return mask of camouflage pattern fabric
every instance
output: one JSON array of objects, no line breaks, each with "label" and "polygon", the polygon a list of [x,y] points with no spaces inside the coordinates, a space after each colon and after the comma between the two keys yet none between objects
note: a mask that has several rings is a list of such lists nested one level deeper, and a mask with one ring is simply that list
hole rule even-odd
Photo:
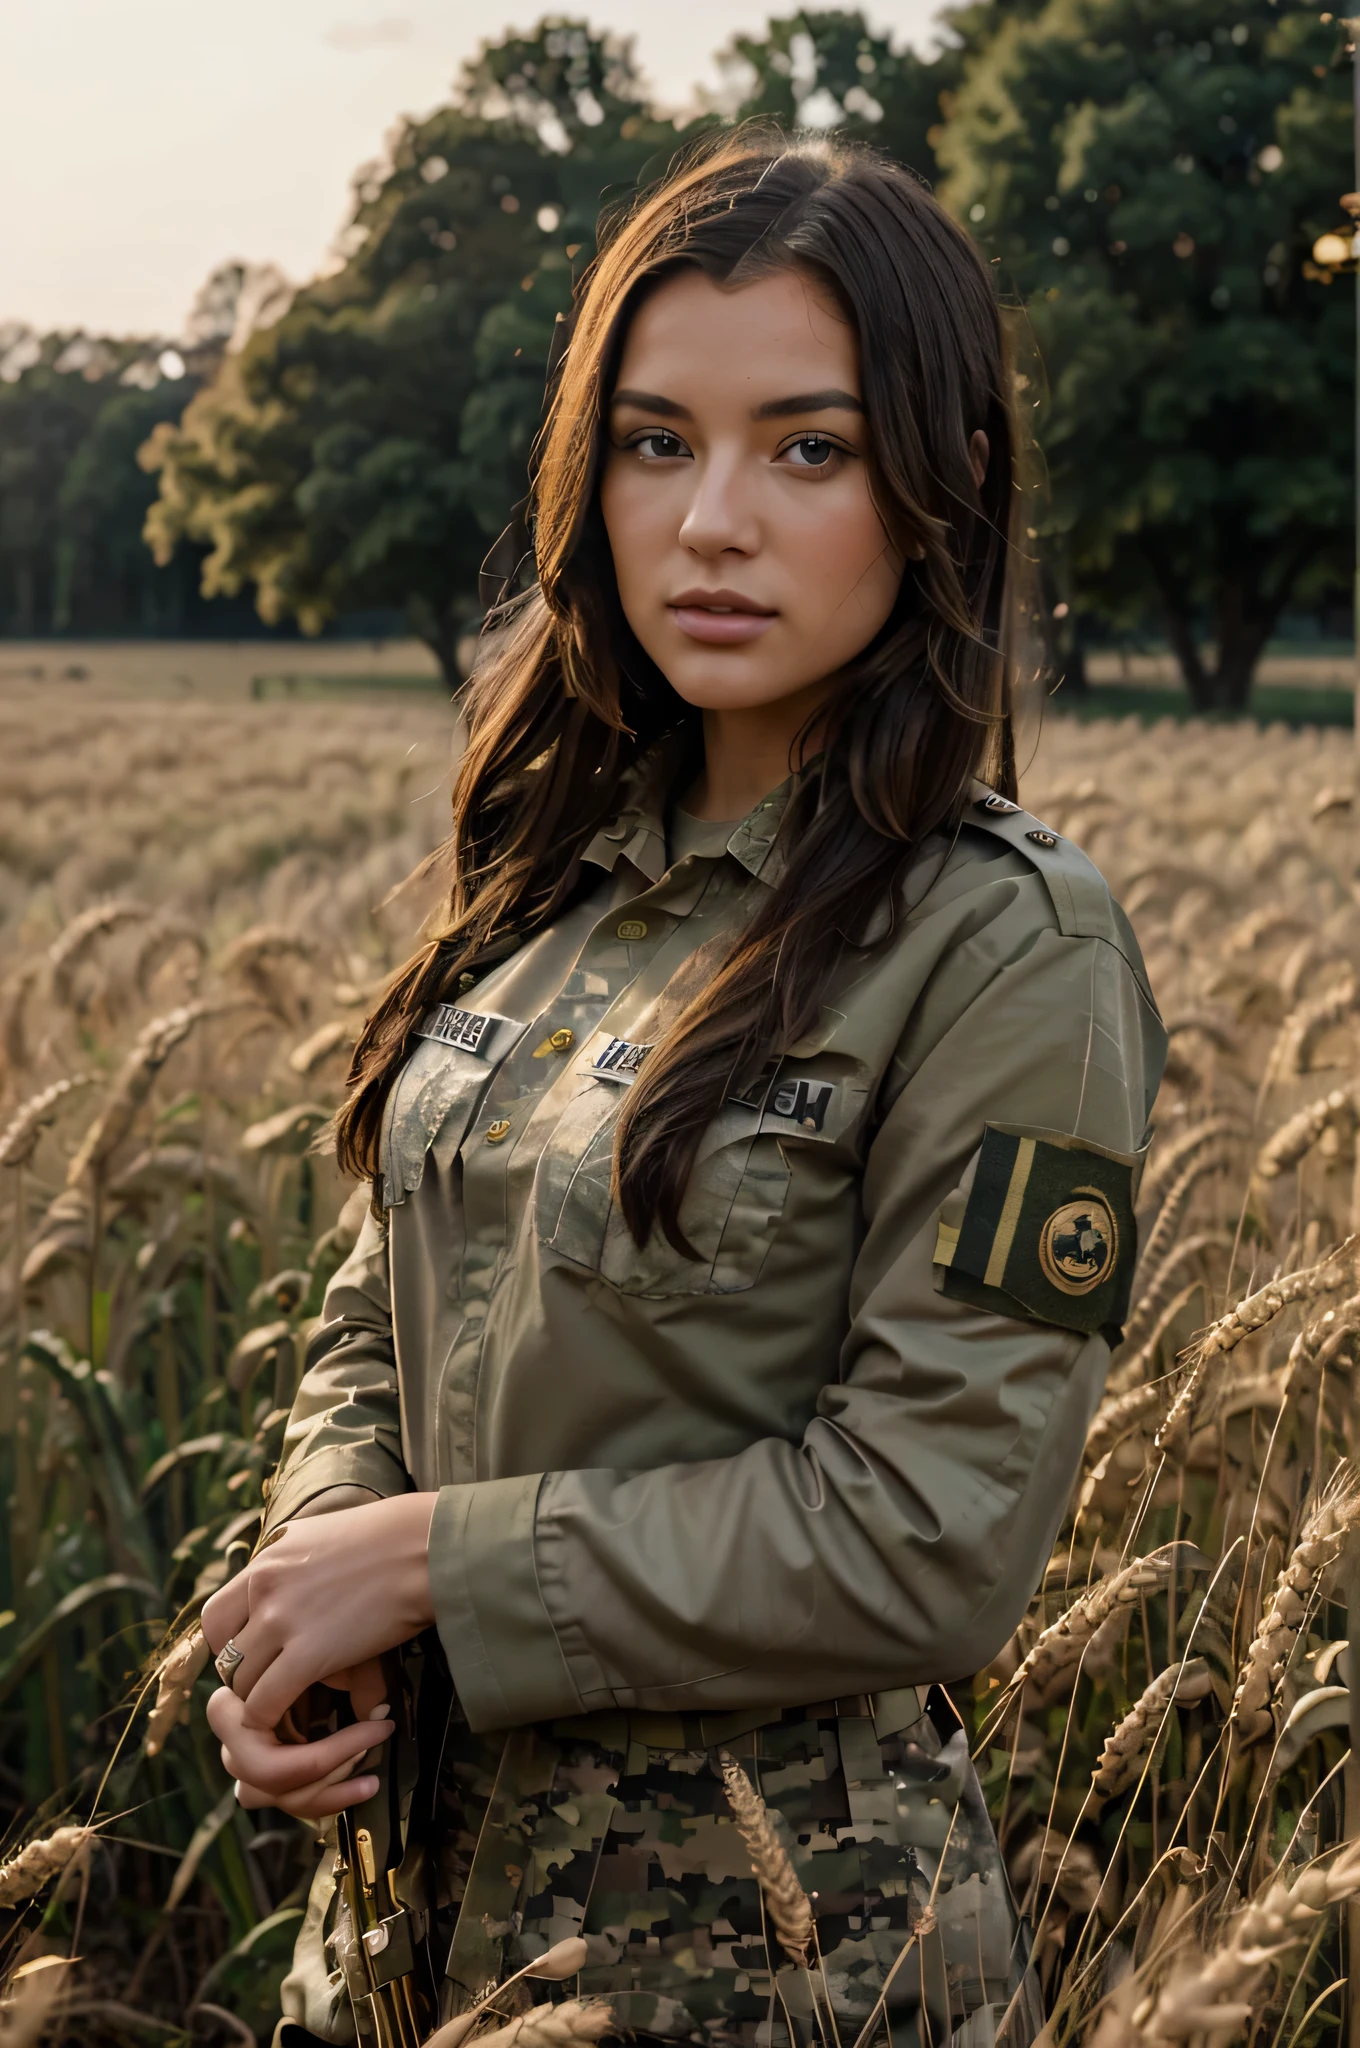
[{"label": "camouflage pattern fabric", "polygon": [[[718,1745],[698,1717],[609,1714],[515,1730],[506,1738],[473,1735],[455,1712],[442,1753],[428,1846],[437,1895],[420,1975],[442,1974],[440,2017],[463,2010],[567,1935],[584,1935],[590,1961],[566,1986],[526,1985],[506,2005],[507,2016],[532,1998],[607,1995],[623,2029],[639,2037],[723,2048],[795,2048],[832,2035],[824,2009],[828,2001],[844,2048],[874,2019],[872,2041],[888,2048],[1028,2048],[1044,2018],[1025,1960],[1026,1943],[958,1719],[943,1692],[932,1691],[928,1711],[891,1732],[877,1732],[869,1699],[805,1707]],[[761,1893],[722,1787],[721,1749],[739,1760],[763,1797],[815,1910],[820,1964],[809,1973],[785,1956],[766,1920]],[[336,1978],[325,1995],[299,1981],[320,1944],[304,1937],[284,2005],[322,2041],[357,2038]],[[325,1858],[308,1920],[334,1917]],[[280,2029],[279,2042],[306,2043],[308,2034]],[[914,1692],[883,1697],[917,1703]]]}]

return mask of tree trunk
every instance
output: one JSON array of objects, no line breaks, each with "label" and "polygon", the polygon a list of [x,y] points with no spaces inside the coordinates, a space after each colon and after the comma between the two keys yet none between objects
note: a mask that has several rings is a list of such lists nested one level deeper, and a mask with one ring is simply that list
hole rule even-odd
[{"label": "tree trunk", "polygon": [[1210,679],[1201,655],[1192,614],[1188,605],[1170,598],[1163,588],[1163,607],[1168,640],[1180,668],[1183,680],[1193,705],[1198,709],[1209,708]]},{"label": "tree trunk", "polygon": [[1067,642],[1063,673],[1063,684],[1070,696],[1086,697],[1089,693],[1089,681],[1086,665],[1086,657],[1079,620],[1072,620]]},{"label": "tree trunk", "polygon": [[1220,576],[1214,593],[1215,663],[1211,670],[1205,663],[1195,635],[1193,611],[1185,589],[1166,555],[1149,547],[1147,557],[1161,597],[1168,638],[1196,711],[1242,713],[1248,708],[1256,667],[1300,574],[1314,551],[1311,542],[1303,541],[1289,553],[1254,554],[1242,548],[1224,550],[1234,564],[1234,573]]},{"label": "tree trunk", "polygon": [[[1079,624],[1070,607],[1071,580],[1065,551],[1044,556],[1037,580],[1038,623],[1047,674],[1045,681],[1046,694],[1053,695],[1061,689],[1069,698],[1088,694],[1088,682]],[[1057,615],[1061,604],[1062,616]]]},{"label": "tree trunk", "polygon": [[457,656],[458,644],[470,623],[466,610],[452,603],[436,606],[423,597],[417,596],[408,600],[408,613],[413,633],[432,650],[451,693],[456,693],[462,684],[463,678]]},{"label": "tree trunk", "polygon": [[1294,579],[1291,573],[1273,593],[1264,573],[1254,578],[1249,571],[1221,580],[1215,595],[1215,634],[1217,658],[1213,671],[1206,675],[1200,708],[1242,713],[1248,706],[1256,666],[1275,626],[1287,592]]}]

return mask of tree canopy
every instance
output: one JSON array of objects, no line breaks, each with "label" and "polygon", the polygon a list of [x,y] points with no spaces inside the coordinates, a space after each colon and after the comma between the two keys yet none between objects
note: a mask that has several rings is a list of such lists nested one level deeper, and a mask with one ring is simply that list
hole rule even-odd
[{"label": "tree canopy", "polygon": [[674,148],[677,131],[650,113],[627,45],[564,20],[486,47],[466,69],[452,103],[394,135],[388,162],[360,171],[343,268],[300,293],[283,320],[252,338],[174,424],[155,432],[142,458],[162,479],[147,534],[162,561],[185,539],[206,543],[205,588],[233,594],[253,585],[262,615],[274,621],[292,613],[314,631],[348,605],[403,605],[452,677],[458,638],[476,611],[476,569],[524,488],[525,465],[541,407],[545,359],[556,315],[569,306],[573,271],[590,259],[601,197],[630,192],[647,159]]},{"label": "tree canopy", "polygon": [[[186,539],[206,544],[205,588],[230,594],[252,587],[266,619],[295,615],[313,631],[348,605],[402,604],[452,677],[458,640],[477,613],[476,569],[522,493],[553,327],[594,247],[599,209],[661,171],[684,136],[722,116],[717,108],[680,127],[651,110],[628,43],[573,20],[547,18],[533,33],[486,45],[464,72],[448,107],[398,130],[387,162],[358,174],[344,268],[300,293],[286,317],[225,362],[216,382],[152,437],[143,459],[162,479],[147,534],[162,562]],[[869,134],[922,171],[934,170],[927,132],[939,116],[940,78],[954,75],[870,33],[860,12],[806,11],[772,20],[764,37],[737,37],[724,56],[732,86],[726,117],[766,114]]]},{"label": "tree canopy", "polygon": [[[1353,533],[1350,460],[1354,319],[1349,293],[1335,290],[1307,259],[1315,238],[1339,219],[1339,196],[1353,181],[1349,66],[1336,68],[1337,30],[1316,13],[1257,0],[1055,0],[1003,25],[973,56],[938,137],[945,200],[971,224],[1026,307],[1048,380],[1029,395],[1051,479],[1051,509],[1036,536],[1086,614],[1118,624],[1159,612],[1193,696],[1204,706],[1244,704],[1256,662],[1286,603],[1347,581]],[[1211,667],[1200,650],[1206,623],[1218,654]]]},{"label": "tree canopy", "polygon": [[[1349,69],[1336,23],[1294,0],[955,0],[930,55],[899,47],[856,10],[794,9],[720,52],[723,92],[681,123],[653,108],[627,41],[558,15],[483,46],[433,115],[397,126],[383,161],[361,168],[333,270],[294,294],[275,273],[226,264],[207,283],[185,333],[178,381],[158,370],[168,345],[0,329],[0,632],[184,629],[195,607],[254,606],[265,621],[314,631],[357,611],[403,612],[454,677],[458,640],[477,617],[477,567],[522,494],[554,324],[592,252],[600,206],[628,198],[697,127],[754,114],[863,136],[932,182],[998,265],[1049,487],[1030,536],[1041,562],[1049,632],[1135,630],[1159,617],[1199,703],[1239,705],[1281,612],[1348,589],[1351,542],[1351,297],[1309,259],[1352,180]],[[142,518],[156,564],[133,538]]]}]

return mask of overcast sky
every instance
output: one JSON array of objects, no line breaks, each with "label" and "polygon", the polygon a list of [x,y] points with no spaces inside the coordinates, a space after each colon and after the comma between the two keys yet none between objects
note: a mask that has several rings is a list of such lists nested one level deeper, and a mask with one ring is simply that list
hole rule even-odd
[{"label": "overcast sky", "polygon": [[[20,318],[42,329],[81,327],[104,332],[177,334],[197,287],[214,264],[234,257],[277,264],[299,281],[315,273],[344,218],[350,173],[376,152],[396,115],[425,113],[443,98],[460,62],[498,22],[499,0],[268,0],[0,0],[0,321]],[[666,104],[680,104],[700,78],[717,83],[708,56],[732,35],[788,8],[749,0],[598,0],[563,10],[636,35],[643,66]],[[874,26],[926,45],[937,0],[870,0],[866,11]],[[545,9],[531,1],[507,18],[525,28]]]}]

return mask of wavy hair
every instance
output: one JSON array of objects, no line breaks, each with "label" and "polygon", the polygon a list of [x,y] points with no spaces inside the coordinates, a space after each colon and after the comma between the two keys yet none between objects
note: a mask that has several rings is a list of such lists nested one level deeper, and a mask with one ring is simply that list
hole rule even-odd
[{"label": "wavy hair", "polygon": [[[582,852],[617,805],[621,778],[662,734],[700,725],[635,639],[622,612],[598,499],[609,400],[631,312],[659,276],[684,263],[733,288],[786,266],[802,266],[830,288],[857,329],[871,490],[888,534],[908,562],[889,621],[846,669],[817,727],[815,756],[795,749],[796,783],[781,827],[782,871],[704,987],[677,1011],[626,1096],[616,1132],[615,1192],[631,1234],[642,1244],[654,1228],[689,1255],[679,1211],[702,1132],[728,1096],[752,1082],[814,1023],[844,950],[864,942],[884,898],[900,915],[902,873],[928,835],[956,828],[975,775],[1014,796],[1009,647],[1015,603],[1010,527],[1018,500],[1010,375],[1004,331],[990,272],[969,238],[914,175],[860,145],[787,137],[762,123],[705,140],[609,223],[578,292],[535,453],[530,499],[537,583],[494,613],[488,653],[462,694],[467,737],[454,788],[448,900],[425,942],[388,985],[360,1035],[336,1132],[340,1165],[375,1180],[383,1106],[425,1008],[452,995],[554,918],[583,889]],[[969,439],[986,433],[991,457],[980,488],[970,466]]]}]

